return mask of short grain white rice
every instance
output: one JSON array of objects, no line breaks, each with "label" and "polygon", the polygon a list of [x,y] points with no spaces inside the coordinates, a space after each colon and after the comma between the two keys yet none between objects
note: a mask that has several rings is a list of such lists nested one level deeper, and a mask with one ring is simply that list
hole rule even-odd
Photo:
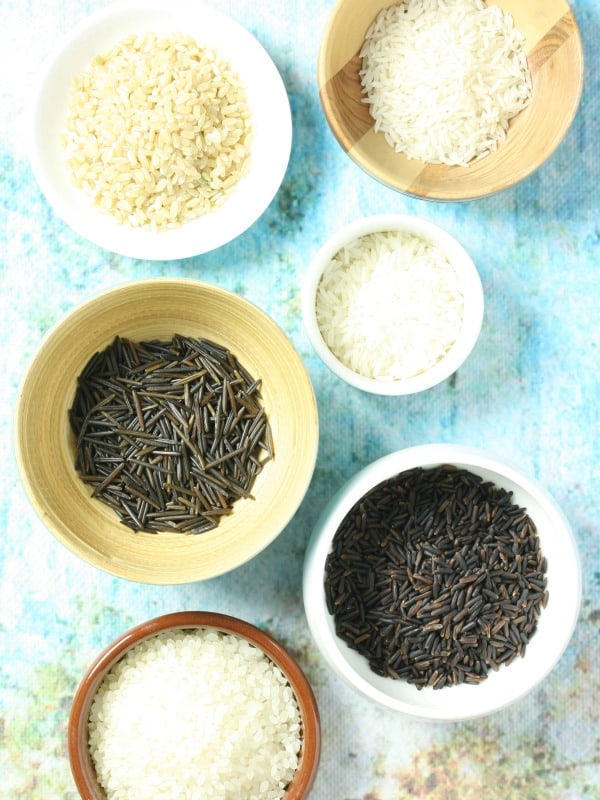
[{"label": "short grain white rice", "polygon": [[401,380],[426,372],[446,355],[460,334],[464,307],[462,288],[456,271],[439,248],[418,236],[395,231],[373,233],[360,237],[342,248],[327,265],[317,288],[316,299],[317,322],[325,343],[341,363],[360,375],[382,381]]},{"label": "short grain white rice", "polygon": [[249,168],[251,129],[251,117],[244,86],[227,61],[217,51],[199,46],[193,38],[182,34],[164,36],[148,33],[141,36],[131,35],[97,58],[73,80],[63,141],[67,163],[74,184],[85,191],[99,208],[111,214],[122,224],[159,230],[175,227],[217,208]]},{"label": "short grain white rice", "polygon": [[360,78],[376,131],[380,131],[396,151],[423,162],[465,166],[495,150],[506,137],[509,121],[527,106],[531,97],[532,81],[523,45],[525,37],[515,28],[512,16],[495,5],[487,6],[483,0],[405,0],[381,11],[368,30],[361,52],[362,64]]},{"label": "short grain white rice", "polygon": [[91,707],[88,726],[90,752],[99,781],[109,800],[164,800],[171,797],[180,800],[279,800],[298,767],[301,744],[301,717],[295,695],[281,670],[261,651],[241,637],[210,629],[162,633],[135,646],[115,665],[100,686]]}]

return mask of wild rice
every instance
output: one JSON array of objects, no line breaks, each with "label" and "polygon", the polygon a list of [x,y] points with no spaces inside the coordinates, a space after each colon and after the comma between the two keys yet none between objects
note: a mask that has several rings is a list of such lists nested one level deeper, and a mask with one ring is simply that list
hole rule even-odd
[{"label": "wild rice", "polygon": [[77,440],[76,467],[82,479],[93,488],[93,495],[112,507],[123,523],[134,530],[200,533],[215,528],[223,515],[229,514],[238,498],[249,497],[256,477],[273,454],[271,432],[260,395],[260,381],[254,379],[229,350],[209,340],[175,336],[169,341],[132,342],[119,337],[105,350],[93,356],[80,375],[69,419]]},{"label": "wild rice", "polygon": [[534,524],[525,511],[512,502],[512,494],[466,470],[444,465],[434,468],[409,470],[379,484],[356,503],[338,527],[326,563],[324,581],[328,612],[334,616],[337,635],[366,658],[374,673],[423,687],[439,688],[465,683],[480,683],[492,671],[522,655],[537,628],[538,618],[547,601],[546,566]]}]

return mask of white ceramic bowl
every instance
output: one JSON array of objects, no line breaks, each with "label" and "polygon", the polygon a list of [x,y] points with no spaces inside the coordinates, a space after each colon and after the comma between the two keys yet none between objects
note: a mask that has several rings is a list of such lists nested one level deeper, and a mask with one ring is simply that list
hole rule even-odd
[{"label": "white ceramic bowl", "polygon": [[[555,502],[539,484],[511,466],[500,462],[475,449],[452,444],[431,444],[404,449],[377,460],[355,475],[329,502],[315,525],[306,553],[303,580],[303,595],[306,614],[313,637],[324,658],[338,675],[361,694],[384,706],[422,719],[444,721],[460,720],[490,714],[521,698],[539,684],[551,671],[568,645],[578,617],[581,598],[581,579],[579,559],[574,537],[568,522]],[[524,656],[490,674],[480,684],[461,684],[436,690],[429,687],[419,689],[407,682],[378,676],[370,668],[366,659],[348,647],[335,633],[333,617],[327,611],[324,588],[324,568],[334,535],[347,512],[366,493],[381,482],[403,471],[418,466],[427,467],[450,463],[465,468],[500,487],[513,492],[513,502],[525,509],[537,527],[542,551],[547,560],[548,603],[541,612],[536,631],[529,641]]]},{"label": "white ceramic bowl", "polygon": [[[232,240],[249,228],[262,214],[275,196],[286,172],[291,149],[292,133],[291,111],[285,87],[275,65],[261,44],[235,20],[207,5],[189,0],[125,0],[102,9],[88,17],[70,33],[49,58],[34,93],[29,124],[30,136],[29,149],[32,168],[42,191],[57,215],[79,234],[103,248],[130,257],[153,260],[181,259],[208,252]],[[221,207],[177,228],[155,233],[147,229],[131,229],[94,207],[71,182],[60,138],[67,114],[68,88],[73,77],[87,67],[91,60],[130,34],[148,32],[159,34],[182,33],[193,36],[200,46],[212,47],[227,59],[246,87],[248,103],[252,116],[251,162],[249,172],[242,178]]]},{"label": "white ceramic bowl", "polygon": [[[327,367],[336,375],[354,387],[370,393],[385,395],[407,395],[428,389],[448,378],[461,366],[473,349],[480,333],[484,309],[484,295],[480,277],[471,257],[457,240],[437,225],[423,218],[402,214],[391,213],[373,215],[359,219],[345,226],[334,234],[321,246],[312,259],[306,274],[303,287],[302,308],[305,329],[316,352]],[[399,231],[419,237],[434,245],[444,253],[456,272],[462,289],[464,302],[463,322],[457,339],[442,359],[425,371],[404,379],[384,380],[364,376],[354,371],[339,360],[326,343],[319,327],[316,311],[316,299],[320,280],[325,268],[342,247],[363,236],[380,231]],[[388,303],[388,297],[381,297],[382,304]]]}]

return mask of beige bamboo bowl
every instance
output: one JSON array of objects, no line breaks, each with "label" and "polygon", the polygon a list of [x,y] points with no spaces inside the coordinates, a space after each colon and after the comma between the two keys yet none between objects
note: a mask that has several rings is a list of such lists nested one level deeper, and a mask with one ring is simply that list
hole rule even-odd
[{"label": "beige bamboo bowl", "polygon": [[308,796],[318,770],[321,748],[321,735],[319,709],[312,688],[296,659],[268,633],[243,620],[223,614],[199,611],[167,614],[137,625],[120,636],[100,653],[87,669],[75,693],[68,724],[68,749],[72,773],[82,800],[105,800],[106,794],[99,785],[88,745],[88,721],[92,702],[105,676],[133,647],[154,636],[170,631],[212,629],[247,640],[265,654],[284,674],[294,694],[299,707],[302,723],[302,742],[298,768],[285,793],[285,800],[302,800]]},{"label": "beige bamboo bowl", "polygon": [[368,106],[364,101],[359,74],[361,63],[359,55],[367,30],[379,11],[395,3],[388,0],[337,0],[324,31],[318,58],[318,88],[325,117],[338,142],[353,161],[373,177],[395,190],[420,198],[443,201],[467,200],[489,195],[514,185],[528,176],[544,163],[560,144],[569,129],[578,107],[583,87],[583,52],[581,38],[575,18],[566,0],[495,0],[494,4],[512,14],[516,26],[525,36],[525,46],[533,83],[532,98],[527,108],[511,121],[506,139],[496,151],[465,167],[427,164],[395,152],[381,133],[375,133]]},{"label": "beige bamboo bowl", "polygon": [[[27,493],[40,518],[60,542],[89,563],[119,577],[153,584],[175,584],[206,579],[229,571],[258,554],[284,529],[301,503],[313,474],[318,446],[318,416],[313,390],[303,363],[289,339],[265,313],[245,299],[220,288],[188,280],[154,279],[126,284],[103,293],[75,308],[45,336],[27,371],[17,398],[15,443],[18,466]],[[215,529],[201,534],[134,532],[121,523],[114,510],[93,496],[75,469],[75,438],[70,428],[69,416],[78,377],[94,353],[107,347],[117,335],[136,341],[171,337],[178,334],[207,338],[228,348],[254,377],[262,379],[261,395],[272,433],[274,458],[266,463],[252,487],[253,498],[241,498]]]}]

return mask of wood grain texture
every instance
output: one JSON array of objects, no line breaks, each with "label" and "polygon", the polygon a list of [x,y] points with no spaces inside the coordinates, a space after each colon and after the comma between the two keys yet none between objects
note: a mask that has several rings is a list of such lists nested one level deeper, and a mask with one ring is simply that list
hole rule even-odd
[{"label": "wood grain texture", "polygon": [[[311,384],[301,358],[280,328],[260,309],[232,293],[194,281],[161,279],[135,282],[104,293],[73,310],[44,340],[29,368],[18,397],[16,421],[16,456],[24,485],[41,519],[60,541],[80,557],[114,575],[145,583],[176,584],[206,579],[231,570],[264,549],[286,525],[303,498],[313,474],[318,444],[318,424],[316,404]],[[270,423],[275,454],[257,477],[251,498],[238,499],[231,514],[223,518],[216,529],[197,535],[133,532],[121,523],[112,510],[92,495],[75,470],[75,441],[67,420],[79,375],[93,354],[109,345],[117,334],[135,341],[172,337],[175,333],[206,338],[228,348],[254,377],[262,379],[261,396]]]},{"label": "wood grain texture", "polygon": [[576,20],[564,0],[535,0],[517,5],[513,0],[500,0],[499,5],[514,16],[516,26],[524,33],[533,84],[532,98],[528,107],[510,122],[507,138],[495,152],[464,167],[427,164],[395,152],[380,134],[373,131],[373,120],[363,96],[359,73],[361,65],[359,54],[363,39],[358,36],[357,25],[364,35],[370,22],[382,8],[389,6],[389,2],[368,2],[358,14],[352,0],[339,0],[326,30],[319,56],[319,91],[324,112],[331,129],[341,146],[358,165],[378,180],[395,189],[416,196],[438,200],[466,200],[488,195],[507,188],[531,174],[554,152],[568,131],[579,105],[583,86],[583,50]]}]

